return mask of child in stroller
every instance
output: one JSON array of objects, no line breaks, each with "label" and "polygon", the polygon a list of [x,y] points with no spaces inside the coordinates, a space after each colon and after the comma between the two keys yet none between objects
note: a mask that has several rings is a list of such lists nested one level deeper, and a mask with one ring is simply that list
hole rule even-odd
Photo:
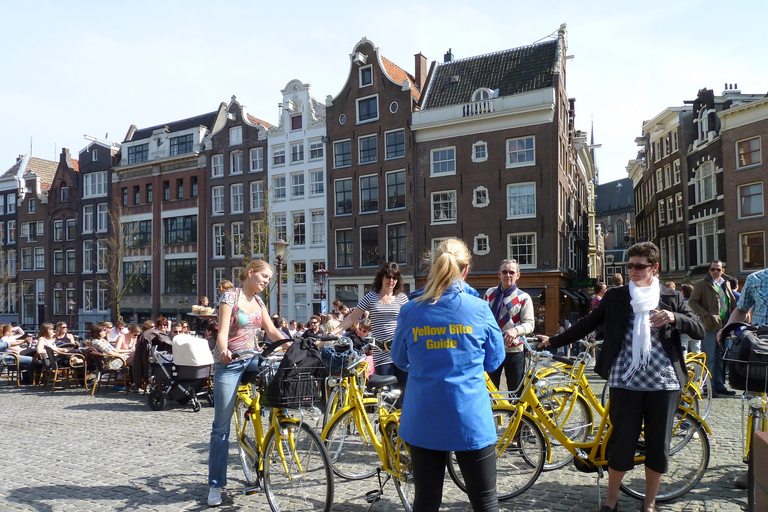
[{"label": "child in stroller", "polygon": [[187,334],[181,334],[181,326],[174,323],[172,334],[172,353],[163,352],[154,343],[150,348],[150,364],[151,374],[150,381],[152,388],[149,394],[148,402],[151,409],[156,410],[162,410],[168,398],[172,399],[182,404],[191,402],[193,411],[198,412],[201,407],[197,397],[203,394],[212,406],[213,398],[211,380],[211,369],[214,361],[206,340]]}]

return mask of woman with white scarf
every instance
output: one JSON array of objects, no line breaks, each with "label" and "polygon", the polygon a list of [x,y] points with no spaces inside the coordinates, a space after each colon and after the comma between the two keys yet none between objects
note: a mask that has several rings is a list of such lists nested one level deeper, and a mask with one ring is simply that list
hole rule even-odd
[{"label": "woman with white scarf", "polygon": [[668,470],[669,446],[673,420],[688,376],[679,334],[684,333],[695,339],[702,339],[707,332],[678,292],[660,285],[655,275],[659,266],[659,249],[649,241],[633,245],[627,252],[630,284],[609,289],[596,308],[566,331],[551,338],[539,335],[542,345],[561,347],[586,336],[600,325],[604,325],[604,342],[595,364],[595,371],[609,382],[610,388],[610,418],[614,428],[608,443],[609,488],[601,512],[617,511],[620,485],[625,473],[633,467],[634,453],[641,430],[645,424],[646,458],[646,490],[642,511],[655,512],[655,501],[663,474]]}]

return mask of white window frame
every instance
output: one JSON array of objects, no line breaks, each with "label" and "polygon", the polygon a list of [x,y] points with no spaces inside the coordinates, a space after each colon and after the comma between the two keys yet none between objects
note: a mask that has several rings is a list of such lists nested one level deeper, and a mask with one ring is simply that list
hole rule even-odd
[{"label": "white window frame", "polygon": [[482,234],[482,233],[475,236],[473,242],[473,253],[477,255],[486,255],[490,253],[490,240],[486,234]]},{"label": "white window frame", "polygon": [[[716,179],[716,172],[714,162],[710,160],[704,162],[696,169],[694,178],[695,186],[695,196],[697,204],[713,200],[717,198]],[[711,181],[711,197],[705,197],[706,186],[708,181]]]},{"label": "white window frame", "polygon": [[229,129],[229,146],[233,146],[242,144],[242,126],[236,126]]},{"label": "white window frame", "polygon": [[665,204],[665,200],[660,198],[657,202],[657,226],[664,226],[668,223],[666,221]]},{"label": "white window frame", "polygon": [[305,175],[303,171],[298,172],[290,174],[291,180],[291,199],[300,199],[304,198],[306,194]]},{"label": "white window frame", "polygon": [[212,215],[222,215],[225,213],[224,206],[224,186],[216,186],[212,188],[212,199],[211,203],[212,209]]},{"label": "white window frame", "polygon": [[[380,117],[380,111],[378,98],[378,94],[367,96],[356,99],[356,124],[362,124],[379,121]],[[374,117],[364,120],[360,120],[360,106],[361,102],[370,101],[371,99],[375,99],[376,110],[376,114]]]},{"label": "white window frame", "polygon": [[[359,77],[359,81],[358,83],[360,88],[368,87],[373,85],[374,77],[373,67],[371,64],[366,66],[362,66],[358,68]],[[370,81],[367,83],[363,83],[363,77],[364,79],[363,71],[370,71]]]},{"label": "white window frame", "polygon": [[[758,136],[749,137],[735,142],[735,150],[736,170],[751,168],[762,164],[762,154],[761,135],[756,135]],[[757,148],[755,149],[748,148],[750,151],[742,151],[740,154],[740,148],[739,146],[745,143],[749,143],[754,140],[757,140]],[[742,160],[741,155],[746,154],[752,154],[754,153],[757,155],[758,161],[747,163]],[[751,144],[747,145],[751,147]]]},{"label": "white window frame", "polygon": [[657,169],[655,173],[656,179],[656,185],[657,191],[661,191],[664,189],[663,178],[663,171],[661,168]]},{"label": "white window frame", "polygon": [[473,190],[472,197],[472,203],[473,207],[478,208],[484,208],[490,205],[490,199],[489,190],[484,186],[478,186]]},{"label": "white window frame", "polygon": [[255,148],[251,148],[249,152],[249,161],[250,163],[249,172],[263,172],[264,168],[264,147],[257,147]]},{"label": "white window frame", "polygon": [[232,258],[244,258],[246,250],[244,226],[243,222],[232,222],[230,235],[231,237],[231,250]]},{"label": "white window frame", "polygon": [[[379,187],[378,174],[369,174],[367,175],[363,175],[358,177],[359,213],[374,213],[380,210],[380,203],[379,199],[380,195]],[[370,182],[371,179],[375,186],[375,201],[376,207],[371,209],[363,209],[364,204],[363,195],[363,181]]]},{"label": "white window frame", "polygon": [[[83,178],[84,184],[83,199],[100,197],[104,197],[108,195],[107,178],[107,171],[100,171],[98,172],[94,172],[86,173]],[[14,213],[10,211],[7,213]]]},{"label": "white window frame", "polygon": [[[710,220],[699,222],[696,226],[696,239],[697,261],[698,264],[703,264],[714,260],[719,259],[717,237],[718,232],[717,227],[717,219]],[[713,237],[713,254],[709,254],[704,250],[706,245],[705,240],[709,237]]]},{"label": "white window frame", "polygon": [[[457,209],[457,197],[456,190],[444,190],[431,193],[430,212],[430,224],[434,225],[439,224],[456,224],[458,216]],[[443,216],[443,207],[436,211],[436,207],[440,204],[444,204],[449,205],[448,215]],[[450,216],[451,210],[452,210],[453,216]]]},{"label": "white window frame", "polygon": [[672,165],[668,164],[664,166],[664,180],[665,188],[668,188],[672,186],[672,177],[671,166]]},{"label": "white window frame", "polygon": [[[507,139],[505,143],[506,153],[506,168],[515,168],[535,165],[536,161],[536,143],[534,134],[529,136]],[[524,143],[526,147],[521,149],[516,148],[513,152],[510,147],[514,142],[516,146],[518,141],[525,141]],[[525,152],[525,160],[521,161],[516,157],[517,162],[512,162],[512,155],[522,153],[520,152]],[[527,148],[527,142],[529,138],[532,143],[532,148]],[[532,159],[528,160],[528,152],[532,152]]]},{"label": "white window frame", "polygon": [[672,164],[673,183],[678,185],[681,181],[681,172],[680,159],[676,159]]},{"label": "white window frame", "polygon": [[[405,157],[406,151],[406,147],[405,130],[402,128],[399,129],[386,131],[384,134],[384,160],[389,160],[401,158]],[[389,156],[388,151],[389,146],[388,144],[387,137],[396,134],[402,134],[403,138],[403,150],[402,154],[396,154],[393,156]]]},{"label": "white window frame", "polygon": [[287,198],[286,181],[286,174],[280,174],[278,175],[274,175],[273,178],[272,196],[275,201],[283,201]]},{"label": "white window frame", "polygon": [[[453,175],[456,175],[456,150],[455,146],[447,146],[430,150],[430,177]],[[445,170],[435,170],[440,169],[445,166]]]},{"label": "white window frame", "polygon": [[325,223],[325,210],[310,210],[310,246],[325,246],[325,236],[326,232]]},{"label": "white window frame", "polygon": [[240,150],[236,151],[232,151],[230,154],[230,175],[239,175],[243,173],[243,152]]},{"label": "white window frame", "polygon": [[211,164],[211,177],[215,178],[224,177],[224,171],[223,154],[212,155]]},{"label": "white window frame", "polygon": [[317,196],[322,196],[325,192],[324,193],[325,188],[324,186],[325,182],[324,171],[323,169],[309,169],[310,185],[310,189],[309,193],[310,197]]},{"label": "white window frame", "polygon": [[95,248],[93,240],[84,240],[82,247],[83,260],[82,265],[82,272],[85,274],[89,274],[93,273],[94,263]]},{"label": "white window frame", "polygon": [[96,273],[105,273],[108,271],[107,264],[108,244],[103,240],[96,240]]},{"label": "white window frame", "polygon": [[224,224],[213,224],[212,229],[212,259],[222,259],[226,256],[225,251],[225,241]]},{"label": "white window frame", "polygon": [[284,166],[286,161],[285,147],[284,143],[279,145],[272,146],[272,160],[273,162],[272,167]]},{"label": "white window frame", "polygon": [[667,240],[668,256],[668,262],[670,271],[677,271],[676,254],[675,236],[669,236]]},{"label": "white window frame", "polygon": [[[512,183],[507,185],[506,190],[506,201],[507,219],[536,218],[536,198],[537,194],[535,182],[523,182],[521,183]],[[524,213],[515,214],[512,204],[512,192],[519,189],[526,187],[526,194],[517,194],[513,197],[523,197],[530,198],[531,194],[527,189],[532,186],[533,188],[533,212],[527,211]],[[526,205],[527,208],[530,205]]]},{"label": "white window frame", "polygon": [[96,228],[96,232],[107,232],[109,224],[109,214],[108,207],[107,203],[97,203]]},{"label": "white window frame", "polygon": [[243,183],[236,183],[230,185],[230,206],[231,214],[239,214],[243,213],[244,209]]},{"label": "white window frame", "polygon": [[[472,153],[471,158],[473,163],[477,163],[484,162],[488,160],[488,146],[487,142],[483,141],[476,141],[472,146]],[[478,156],[478,151],[481,147],[483,150],[483,155]]]},{"label": "white window frame", "polygon": [[[516,232],[507,234],[507,246],[506,250],[507,254],[507,259],[516,259],[518,262],[519,268],[536,268],[537,256],[537,232]],[[532,237],[532,253],[530,256],[533,262],[534,263],[521,263],[522,259],[512,251],[512,237],[523,237],[521,236]]]},{"label": "white window frame", "polygon": [[[403,265],[407,264],[408,247],[407,236],[408,235],[406,222],[397,222],[397,223],[386,224],[386,251],[387,259],[396,263]],[[405,242],[404,257],[401,261],[396,259],[391,259],[390,248],[390,230],[396,227],[401,227],[405,228]]]},{"label": "white window frame", "polygon": [[678,266],[680,270],[686,270],[685,265],[685,236],[682,232],[677,235],[677,248],[678,254],[677,258]]},{"label": "white window frame", "polygon": [[[292,245],[303,247],[307,245],[307,226],[306,211],[292,211],[291,215]],[[297,234],[300,231],[298,227],[302,227],[303,231],[302,235],[304,239],[302,243]]]},{"label": "white window frame", "polygon": [[[740,272],[753,272],[765,268],[766,262],[766,257],[765,253],[766,249],[766,231],[752,231],[746,232],[739,233],[739,256]],[[763,244],[762,250],[763,258],[762,263],[751,267],[747,267],[744,265],[745,261],[744,248],[745,248],[744,237],[750,235],[754,235],[757,234],[762,234]]]},{"label": "white window frame", "polygon": [[[737,203],[738,219],[750,219],[763,217],[765,213],[765,209],[764,205],[765,201],[764,187],[763,182],[754,182],[750,183],[742,184],[737,187]],[[760,199],[759,203],[761,210],[753,214],[745,215],[742,210],[744,197],[741,191],[747,187],[754,187],[754,186],[758,187],[760,194]]]},{"label": "white window frame", "polygon": [[263,211],[264,207],[264,194],[263,181],[261,180],[250,182],[250,212],[258,212]]},{"label": "white window frame", "polygon": [[[358,162],[360,165],[374,163],[378,161],[378,145],[377,134],[371,134],[367,135],[358,137]],[[374,142],[374,148],[375,152],[373,158],[367,157],[368,159],[364,160],[363,158],[364,151],[362,147],[363,143],[371,140],[375,141]],[[366,153],[370,151],[367,149]]]},{"label": "white window frame", "polygon": [[304,145],[303,141],[290,144],[290,152],[291,164],[304,162]]},{"label": "white window frame", "polygon": [[324,143],[321,139],[309,140],[309,161],[321,159],[324,157]]}]

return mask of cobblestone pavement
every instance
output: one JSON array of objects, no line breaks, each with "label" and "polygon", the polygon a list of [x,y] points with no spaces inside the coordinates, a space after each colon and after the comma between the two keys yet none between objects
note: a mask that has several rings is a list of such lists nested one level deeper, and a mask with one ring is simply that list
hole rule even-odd
[{"label": "cobblestone pavement", "polygon": [[[0,386],[0,430],[3,434],[0,485],[0,510],[53,512],[74,511],[169,511],[206,509],[207,448],[213,409],[205,403],[198,414],[189,407],[172,403],[162,411],[150,411],[145,395],[129,394],[106,389],[92,397],[81,388],[46,393],[30,386],[15,387],[3,382]],[[660,511],[730,512],[746,510],[746,492],[734,489],[732,481],[747,467],[741,462],[741,401],[737,399],[716,399],[709,419],[711,450],[709,468],[700,484],[684,497],[658,506]],[[558,471],[543,473],[535,485],[523,495],[501,504],[501,509],[507,511],[541,511],[580,512],[598,509],[596,475],[577,472],[571,465]],[[240,493],[244,483],[234,443],[230,452],[229,483],[221,510],[269,510],[264,495],[245,496]],[[367,511],[369,507],[362,496],[376,487],[375,478],[358,482],[336,481],[334,512]],[[447,478],[442,511],[461,511],[470,509],[464,496]],[[383,498],[371,508],[371,512],[385,512],[403,509],[391,482],[386,486]],[[640,502],[622,495],[619,507],[622,512],[639,510]],[[607,481],[603,478],[602,491],[604,497]]]}]

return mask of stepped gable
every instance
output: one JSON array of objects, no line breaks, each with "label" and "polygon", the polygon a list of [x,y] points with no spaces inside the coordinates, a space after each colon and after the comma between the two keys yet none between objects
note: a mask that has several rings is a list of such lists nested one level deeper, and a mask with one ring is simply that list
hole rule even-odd
[{"label": "stepped gable", "polygon": [[428,90],[425,105],[426,109],[442,107],[471,102],[473,93],[480,88],[498,89],[498,98],[554,86],[553,79],[556,67],[558,41],[554,40],[532,45],[438,64]]}]

